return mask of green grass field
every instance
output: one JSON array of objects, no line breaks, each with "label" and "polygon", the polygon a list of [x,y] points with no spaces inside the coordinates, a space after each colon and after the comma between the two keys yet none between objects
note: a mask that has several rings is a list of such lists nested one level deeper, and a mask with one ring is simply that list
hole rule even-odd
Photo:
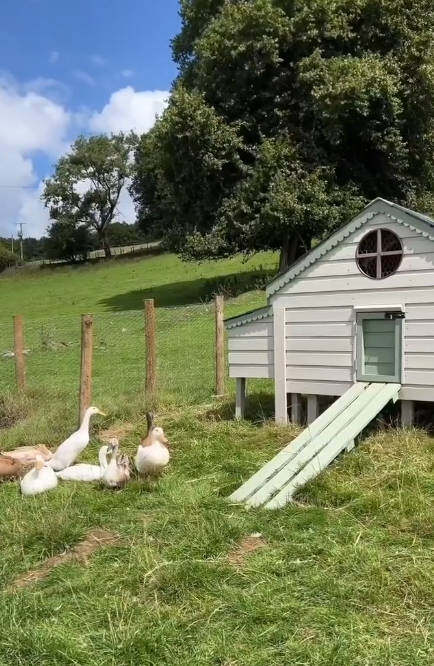
[{"label": "green grass field", "polygon": [[[4,392],[0,393],[0,448],[7,449],[22,443],[58,444],[74,428],[76,420],[78,345],[59,349],[58,342],[76,340],[80,312],[96,312],[95,398],[109,416],[95,419],[92,440],[82,459],[95,460],[99,444],[98,435],[103,429],[127,427],[121,444],[132,456],[144,427],[145,406],[142,389],[143,356],[141,308],[143,297],[155,297],[158,304],[161,388],[158,416],[172,442],[173,460],[165,476],[154,489],[135,479],[123,492],[107,492],[92,484],[61,484],[56,490],[36,498],[22,498],[15,483],[0,485],[0,665],[169,666],[409,666],[431,664],[429,632],[432,606],[432,468],[433,438],[418,430],[373,429],[358,446],[300,492],[296,504],[276,512],[243,509],[225,502],[228,494],[297,433],[295,427],[276,427],[272,422],[272,388],[268,382],[251,382],[252,397],[246,422],[233,422],[231,388],[227,399],[213,399],[212,310],[205,303],[218,283],[232,284],[241,271],[251,287],[260,265],[267,271],[276,267],[274,255],[262,255],[243,265],[239,259],[190,267],[169,254],[152,258],[0,278],[0,343],[6,349],[12,313],[23,312],[27,322],[29,393],[19,399],[4,378],[14,370],[9,360],[0,361]],[[87,562],[66,560],[37,582],[18,588],[13,581],[41,566],[47,558],[65,553],[96,527],[115,533],[118,542],[95,552]],[[227,300],[227,316],[262,305],[264,292],[253,290]],[[254,533],[260,548],[249,553],[246,538]]]}]

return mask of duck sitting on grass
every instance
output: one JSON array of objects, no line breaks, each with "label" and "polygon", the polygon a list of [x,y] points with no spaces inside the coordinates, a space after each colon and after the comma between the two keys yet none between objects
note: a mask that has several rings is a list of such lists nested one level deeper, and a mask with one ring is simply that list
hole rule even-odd
[{"label": "duck sitting on grass", "polygon": [[39,455],[46,461],[50,460],[54,454],[44,445],[37,445],[35,446],[21,446],[10,451],[4,452],[5,455],[18,461],[25,466],[34,466],[36,462],[36,457]]},{"label": "duck sitting on grass", "polygon": [[92,416],[98,414],[107,416],[95,406],[90,406],[85,413],[80,428],[69,437],[58,447],[50,461],[48,463],[50,467],[56,471],[60,471],[72,465],[76,459],[89,443],[90,440],[89,429],[90,420]]},{"label": "duck sitting on grass", "polygon": [[107,468],[107,461],[108,445],[103,445],[99,451],[99,465],[80,463],[70,466],[56,473],[58,478],[67,481],[76,481],[89,482],[101,480],[105,471]]},{"label": "duck sitting on grass", "polygon": [[119,447],[119,442],[117,438],[111,438],[109,441],[108,453],[112,455],[104,471],[101,479],[103,484],[107,487],[113,489],[119,489],[124,487],[130,479],[130,462],[128,456],[120,452]]},{"label": "duck sitting on grass", "polygon": [[58,483],[57,477],[53,469],[46,464],[41,456],[38,454],[35,467],[31,470],[21,479],[20,484],[22,495],[34,495],[42,493],[56,487]]},{"label": "duck sitting on grass", "polygon": [[148,432],[146,437],[142,440],[138,448],[135,460],[135,465],[139,474],[144,477],[156,478],[160,476],[170,460],[170,455],[168,447],[168,441],[162,428],[154,426],[154,417],[152,413],[147,413]]},{"label": "duck sitting on grass", "polygon": [[13,479],[21,476],[24,472],[25,468],[22,462],[11,457],[6,454],[0,454],[0,481]]}]

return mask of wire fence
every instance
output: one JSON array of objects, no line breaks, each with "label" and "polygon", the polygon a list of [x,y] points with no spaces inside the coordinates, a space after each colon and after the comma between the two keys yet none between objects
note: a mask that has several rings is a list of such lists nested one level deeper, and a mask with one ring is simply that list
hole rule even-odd
[{"label": "wire fence", "polygon": [[[156,308],[156,328],[157,392],[159,400],[175,400],[180,404],[191,404],[209,399],[215,391],[215,335],[214,304],[210,303],[180,307]],[[108,395],[127,398],[144,392],[146,367],[145,320],[143,311],[133,310],[113,313],[98,313],[93,316],[93,341],[92,398],[96,403]],[[48,400],[53,393],[78,392],[80,379],[81,349],[81,316],[62,315],[55,318],[36,319],[24,318],[24,353],[26,369],[26,383],[28,390],[46,393]],[[15,358],[13,321],[0,321],[0,391],[16,391]]]}]

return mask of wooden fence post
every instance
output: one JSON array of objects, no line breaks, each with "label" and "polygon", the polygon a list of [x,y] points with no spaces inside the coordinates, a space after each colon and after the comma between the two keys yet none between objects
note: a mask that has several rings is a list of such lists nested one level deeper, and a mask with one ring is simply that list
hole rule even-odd
[{"label": "wooden fence post", "polygon": [[24,351],[24,332],[23,319],[22,315],[14,315],[14,347],[15,363],[17,387],[19,391],[25,391],[26,387],[26,367]]},{"label": "wooden fence post", "polygon": [[93,314],[86,314],[81,316],[82,329],[81,332],[81,367],[80,382],[79,405],[79,418],[81,423],[86,409],[90,406],[92,394],[92,371],[93,349]]},{"label": "wooden fence post", "polygon": [[154,299],[144,299],[145,328],[146,358],[146,374],[145,391],[146,397],[152,401],[155,397],[156,385],[156,321],[155,314]]},{"label": "wooden fence post", "polygon": [[225,389],[225,360],[224,337],[224,297],[221,295],[215,295],[215,350],[216,372],[216,395],[220,396],[224,395]]}]

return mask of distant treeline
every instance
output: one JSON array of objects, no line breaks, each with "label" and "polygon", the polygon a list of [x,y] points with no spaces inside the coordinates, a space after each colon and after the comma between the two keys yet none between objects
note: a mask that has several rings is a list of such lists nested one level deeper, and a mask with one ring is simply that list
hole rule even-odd
[{"label": "distant treeline", "polygon": [[[147,234],[136,224],[130,224],[122,222],[114,222],[109,227],[107,233],[111,247],[113,247],[137,244],[143,243],[154,239]],[[31,237],[23,238],[23,253],[25,262],[48,259],[64,258],[58,255],[57,249],[53,242],[52,238],[44,236],[38,239]],[[89,242],[88,251],[102,249],[101,243],[95,234],[89,234]],[[0,237],[0,245],[12,251],[12,238]],[[20,256],[20,244],[19,239],[13,238],[13,249],[18,261]]]}]

